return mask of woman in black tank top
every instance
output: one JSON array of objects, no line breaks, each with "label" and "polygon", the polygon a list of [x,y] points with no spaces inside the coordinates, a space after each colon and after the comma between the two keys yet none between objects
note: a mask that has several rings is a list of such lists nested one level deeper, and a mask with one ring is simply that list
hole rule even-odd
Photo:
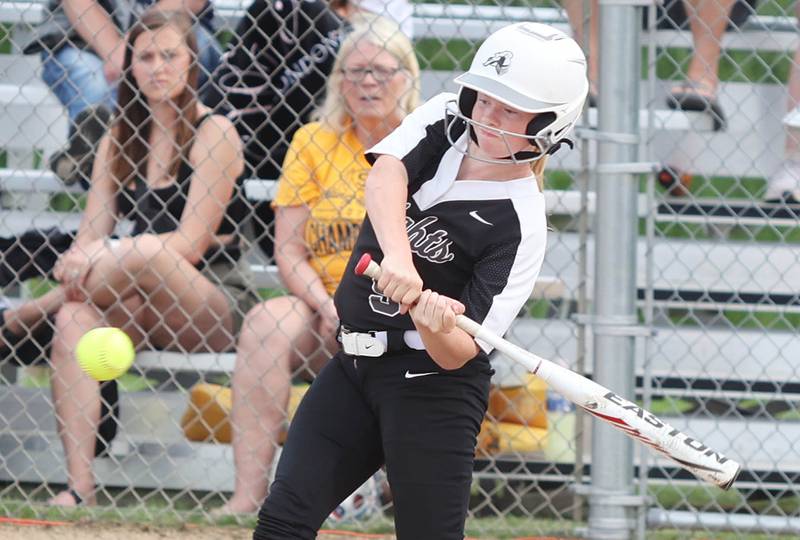
[{"label": "woman in black tank top", "polygon": [[[189,17],[178,13],[150,11],[133,27],[126,40],[124,75],[119,88],[119,110],[110,132],[102,139],[95,161],[85,214],[72,248],[59,260],[54,274],[63,287],[67,300],[56,316],[56,334],[51,359],[53,367],[52,388],[68,470],[69,486],[50,501],[60,506],[95,503],[95,484],[91,467],[100,401],[98,383],[83,373],[72,355],[79,338],[92,327],[120,326],[140,348],[222,351],[233,345],[240,317],[256,299],[235,268],[239,256],[237,226],[244,218],[244,208],[237,180],[244,169],[240,138],[228,119],[211,113],[195,99],[198,73],[196,44]],[[134,221],[134,235],[117,239],[109,238],[121,217]]]}]

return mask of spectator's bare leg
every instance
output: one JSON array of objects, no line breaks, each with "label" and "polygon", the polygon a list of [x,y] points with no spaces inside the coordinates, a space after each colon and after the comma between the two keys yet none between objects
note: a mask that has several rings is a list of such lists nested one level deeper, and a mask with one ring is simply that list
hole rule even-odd
[{"label": "spectator's bare leg", "polygon": [[[782,201],[792,204],[800,204],[800,124],[800,115],[796,110],[800,105],[800,47],[795,52],[788,82],[788,94],[787,107],[790,112],[788,116],[784,118],[785,137],[784,158],[777,170],[768,179],[764,199],[768,201]],[[795,2],[796,15],[800,18],[800,2]]]},{"label": "spectator's bare leg", "polygon": [[[70,302],[63,305],[56,317],[56,328],[51,355],[52,369],[52,389],[58,431],[65,453],[68,475],[69,488],[75,491],[83,500],[83,504],[95,504],[94,479],[92,468],[96,436],[100,413],[100,395],[98,383],[83,372],[74,357],[76,343],[86,331],[104,324],[122,326],[135,342],[142,340],[134,325],[124,325],[125,321],[131,321],[130,313],[136,312],[141,305],[141,299],[134,297],[118,309],[105,314],[93,306],[84,303]],[[74,506],[77,502],[69,491],[62,491],[51,500],[51,504],[62,506]]]},{"label": "spectator's bare leg", "polygon": [[321,347],[320,340],[311,330],[317,327],[317,317],[305,303],[294,297],[289,296],[270,300],[253,308],[244,321],[237,349],[237,359],[232,382],[233,396],[232,422],[234,455],[236,471],[235,492],[219,514],[255,512],[266,497],[269,469],[273,461],[279,435],[284,424],[293,374],[305,366],[316,374],[334,349],[335,340],[333,336],[326,336],[328,352]]},{"label": "spectator's bare leg", "polygon": [[[18,306],[10,308],[4,311],[1,323],[4,328],[15,335],[22,335],[27,332],[33,332],[51,314],[56,312],[63,305],[65,298],[63,287],[55,287],[40,297],[28,301]],[[5,337],[0,335],[0,346],[13,346],[5,342]]]},{"label": "spectator's bare leg", "polygon": [[166,247],[158,237],[144,235],[133,239],[123,240],[98,261],[86,281],[85,288],[92,302],[102,308],[111,306],[132,294],[141,294],[145,299],[143,321],[151,343],[160,347],[193,352],[204,350],[222,351],[233,345],[232,327],[233,321],[228,300],[224,293],[199,272],[188,260],[173,250]]},{"label": "spectator's bare leg", "polygon": [[[788,86],[788,91],[789,95],[788,102],[788,109],[791,111],[800,105],[800,47],[795,52],[793,59],[793,63],[790,70],[790,76]],[[785,157],[794,160],[800,160],[800,129],[791,129],[787,132],[785,151]],[[796,16],[800,19],[800,0],[795,5]]]},{"label": "spectator's bare leg", "polygon": [[[588,65],[588,72],[592,96],[596,95],[599,78],[599,11],[598,0],[563,0],[563,6],[566,12],[576,41],[587,49]],[[589,40],[586,40],[585,28],[588,23],[589,29]],[[585,9],[588,3],[589,14]]]},{"label": "spectator's bare leg", "polygon": [[729,20],[729,15],[735,0],[684,0],[693,39],[694,51],[687,74],[688,81],[696,84],[695,89],[698,93],[707,97],[715,97],[718,84],[718,65],[721,54],[721,41]]}]

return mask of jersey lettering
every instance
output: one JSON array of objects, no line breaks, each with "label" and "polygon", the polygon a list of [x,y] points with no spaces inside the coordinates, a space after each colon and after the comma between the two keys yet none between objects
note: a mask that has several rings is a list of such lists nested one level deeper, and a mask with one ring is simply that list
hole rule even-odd
[{"label": "jersey lettering", "polygon": [[[427,216],[418,221],[406,215],[406,225],[411,251],[420,257],[434,263],[443,264],[453,260],[455,255],[449,250],[454,241],[448,238],[447,231],[442,229],[430,230],[434,224],[438,221],[438,217],[434,216]],[[406,207],[411,206],[407,203]]]},{"label": "jersey lettering", "polygon": [[400,306],[398,303],[392,302],[389,298],[382,294],[377,289],[377,282],[373,281],[372,286],[372,290],[374,294],[369,294],[369,303],[373,312],[389,317],[396,317],[400,312]]}]

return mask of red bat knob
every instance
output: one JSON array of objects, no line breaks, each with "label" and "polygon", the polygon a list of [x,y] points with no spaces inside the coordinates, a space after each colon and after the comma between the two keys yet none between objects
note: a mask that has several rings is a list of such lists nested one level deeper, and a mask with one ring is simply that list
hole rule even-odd
[{"label": "red bat knob", "polygon": [[364,274],[369,265],[372,261],[371,255],[368,253],[364,253],[359,260],[354,270],[356,275],[360,276]]}]

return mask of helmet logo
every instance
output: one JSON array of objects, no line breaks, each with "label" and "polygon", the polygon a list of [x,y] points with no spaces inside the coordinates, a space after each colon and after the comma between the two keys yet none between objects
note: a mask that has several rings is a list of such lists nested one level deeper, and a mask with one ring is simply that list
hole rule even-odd
[{"label": "helmet logo", "polygon": [[502,75],[508,71],[510,66],[510,62],[513,57],[513,53],[510,51],[502,51],[494,54],[487,59],[483,64],[485,66],[492,66],[495,68],[498,75]]}]

